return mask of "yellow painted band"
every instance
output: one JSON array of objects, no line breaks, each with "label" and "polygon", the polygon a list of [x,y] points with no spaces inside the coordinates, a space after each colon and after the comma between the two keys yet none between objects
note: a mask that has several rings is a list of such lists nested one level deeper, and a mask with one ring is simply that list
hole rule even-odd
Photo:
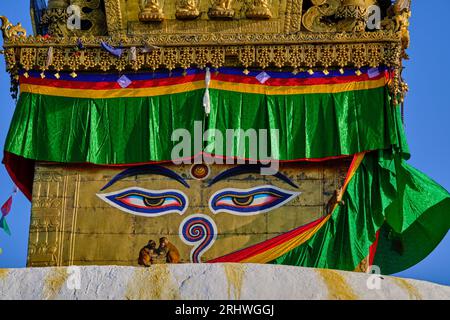
[{"label": "yellow painted band", "polygon": [[295,237],[277,246],[259,254],[243,260],[240,262],[253,263],[259,263],[263,264],[274,260],[304,243],[310,239],[317,231],[321,229],[324,224],[330,219],[331,215],[330,214],[322,220],[319,224],[314,227]]}]

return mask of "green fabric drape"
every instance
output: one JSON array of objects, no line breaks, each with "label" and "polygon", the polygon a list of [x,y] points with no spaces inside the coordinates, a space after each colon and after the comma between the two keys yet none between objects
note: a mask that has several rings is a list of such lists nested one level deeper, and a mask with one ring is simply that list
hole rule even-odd
[{"label": "green fabric drape", "polygon": [[[194,121],[201,121],[204,130],[213,129],[220,131],[225,138],[227,129],[256,129],[279,129],[279,145],[272,139],[268,141],[269,151],[279,150],[279,154],[271,154],[280,160],[333,157],[343,155],[351,155],[362,151],[384,149],[402,143],[399,134],[397,109],[391,106],[386,88],[373,89],[331,94],[313,94],[276,96],[242,93],[210,89],[211,103],[211,114],[206,117],[202,104],[204,90],[162,96],[141,98],[86,99],[49,96],[26,93],[21,94],[5,145],[5,151],[28,159],[66,163],[125,164],[170,160],[172,148],[177,142],[170,141],[173,130],[180,128],[186,129],[194,136]],[[232,156],[255,158],[249,152],[248,141],[245,137],[236,137]],[[227,155],[224,150],[213,149],[206,150],[217,155]],[[244,153],[239,153],[240,145],[245,145]],[[195,150],[192,146],[192,156]]]},{"label": "green fabric drape", "polygon": [[398,152],[380,151],[368,154],[350,182],[343,199],[344,203],[335,210],[327,224],[306,243],[273,261],[272,263],[321,268],[328,268],[353,271],[368,254],[369,249],[375,240],[377,231],[381,229],[374,264],[380,267],[383,274],[390,274],[399,272],[419,262],[433,250],[446,234],[450,226],[450,194],[429,178],[407,164]]}]

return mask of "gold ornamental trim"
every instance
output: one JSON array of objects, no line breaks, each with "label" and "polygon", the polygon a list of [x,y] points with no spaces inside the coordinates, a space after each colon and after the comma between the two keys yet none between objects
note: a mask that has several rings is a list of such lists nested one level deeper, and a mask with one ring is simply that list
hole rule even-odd
[{"label": "gold ornamental trim", "polygon": [[[383,43],[351,44],[331,44],[315,45],[311,44],[291,45],[253,45],[231,46],[198,46],[194,47],[186,46],[168,47],[147,46],[122,48],[122,56],[117,57],[99,47],[92,47],[80,50],[76,47],[70,48],[53,46],[10,47],[5,50],[5,55],[9,71],[13,68],[28,70],[53,71],[118,71],[131,70],[135,71],[164,68],[171,70],[180,67],[186,69],[194,66],[202,68],[209,66],[216,68],[227,66],[235,66],[247,68],[254,67],[265,69],[269,67],[298,69],[299,68],[320,68],[325,69],[335,67],[353,67],[360,68],[365,66],[376,67],[382,65],[399,68],[402,54],[401,46],[397,43],[381,42]],[[49,50],[51,50],[51,59],[49,59]]]},{"label": "gold ornamental trim", "polygon": [[122,35],[105,37],[93,36],[69,37],[49,37],[39,36],[17,37],[5,38],[4,47],[39,46],[61,46],[68,47],[76,45],[80,39],[85,47],[99,46],[102,41],[105,41],[112,45],[132,46],[147,45],[176,46],[195,45],[208,45],[212,46],[221,45],[250,45],[273,44],[282,44],[286,45],[297,44],[356,43],[381,42],[392,42],[399,43],[401,40],[401,33],[396,31],[386,30],[380,30],[372,32],[352,33],[345,32],[337,33],[322,32],[324,33],[313,33],[303,32],[288,34],[272,34],[268,33],[238,34],[215,33],[205,34],[204,33],[185,35],[180,34],[140,35],[130,36]]}]

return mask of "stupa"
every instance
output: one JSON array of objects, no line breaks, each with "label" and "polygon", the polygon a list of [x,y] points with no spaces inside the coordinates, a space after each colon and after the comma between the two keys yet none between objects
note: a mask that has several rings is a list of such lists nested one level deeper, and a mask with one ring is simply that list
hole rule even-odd
[{"label": "stupa", "polygon": [[[2,17],[3,47],[13,95],[18,101],[5,145],[3,162],[19,189],[32,201],[31,224],[29,234],[28,267],[105,265],[138,266],[141,250],[151,239],[157,244],[146,247],[147,265],[171,263],[248,263],[284,265],[366,272],[374,264],[386,275],[411,267],[428,255],[441,241],[450,227],[450,198],[447,191],[408,164],[409,153],[403,129],[402,110],[407,87],[402,77],[403,61],[407,56],[410,1],[368,0],[279,0],[275,1],[214,0],[174,1],[164,0],[64,0],[32,1],[33,35],[28,36],[22,26]],[[161,238],[169,244],[158,249]]]}]

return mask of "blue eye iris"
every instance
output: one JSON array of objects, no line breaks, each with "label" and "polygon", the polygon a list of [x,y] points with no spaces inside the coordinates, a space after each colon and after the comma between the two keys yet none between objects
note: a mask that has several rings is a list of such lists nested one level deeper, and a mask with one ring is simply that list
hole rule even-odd
[{"label": "blue eye iris", "polygon": [[218,191],[211,197],[210,206],[211,211],[215,213],[225,212],[237,215],[253,215],[270,211],[283,205],[289,201],[300,193],[280,189],[274,186],[264,186],[245,190],[235,189],[226,189]]},{"label": "blue eye iris", "polygon": [[164,190],[156,191],[139,188],[130,188],[106,194],[97,194],[100,198],[109,204],[121,210],[132,214],[150,217],[160,216],[170,213],[176,213],[183,214],[187,207],[188,203],[186,195],[179,191],[175,190]]}]

